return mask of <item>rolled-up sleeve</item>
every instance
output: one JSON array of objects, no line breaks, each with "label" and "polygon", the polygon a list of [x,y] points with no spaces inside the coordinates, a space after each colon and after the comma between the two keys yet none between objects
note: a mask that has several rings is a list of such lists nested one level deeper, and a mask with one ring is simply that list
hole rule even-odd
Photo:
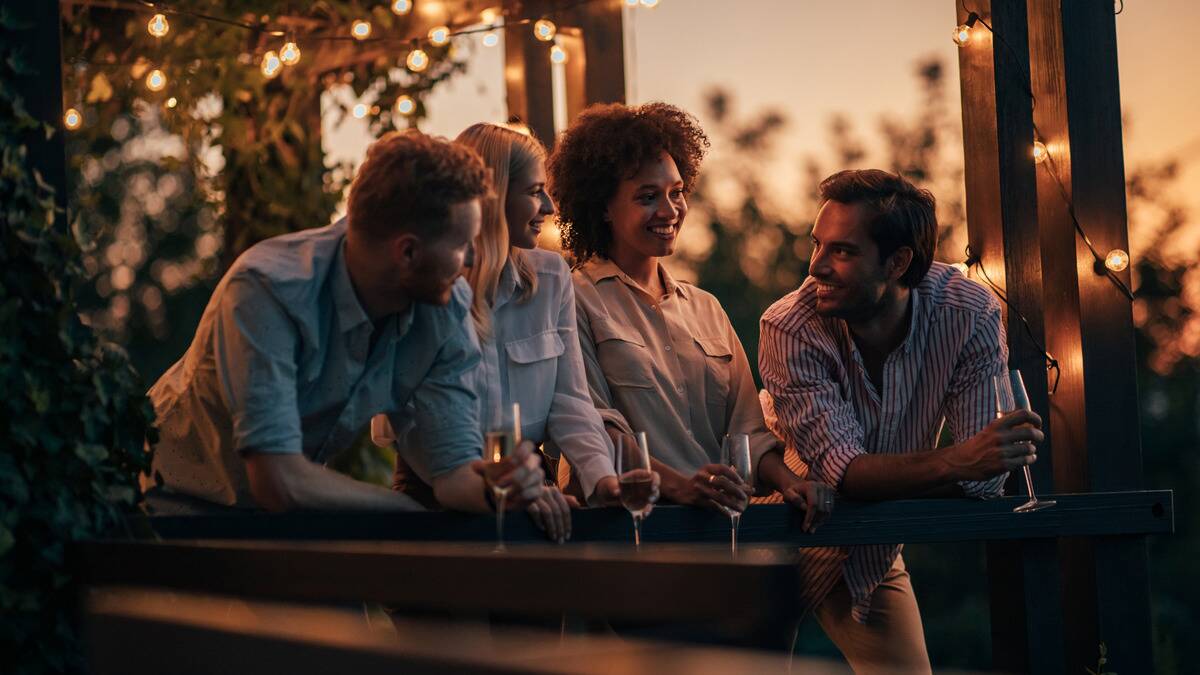
[{"label": "rolled-up sleeve", "polygon": [[600,478],[614,475],[612,442],[604,430],[603,422],[590,394],[581,350],[576,313],[575,295],[566,264],[562,261],[558,276],[561,280],[557,311],[557,330],[564,347],[563,353],[558,357],[555,388],[547,426],[550,437],[567,457],[572,467],[578,472],[584,495],[591,496]]},{"label": "rolled-up sleeve", "polygon": [[598,359],[595,338],[591,327],[589,310],[581,294],[576,293],[578,339],[588,390],[595,409],[605,424],[609,424],[627,434],[633,434],[632,427],[621,412],[615,408],[612,395],[603,371]]},{"label": "rolled-up sleeve", "polygon": [[299,454],[303,450],[300,414],[297,402],[296,363],[299,335],[294,323],[277,300],[256,277],[239,274],[231,278],[223,292],[217,311],[212,337],[215,371],[221,397],[232,419],[232,445],[239,453],[260,452],[264,453]]},{"label": "rolled-up sleeve", "polygon": [[724,324],[725,337],[732,351],[728,408],[724,428],[733,431],[746,432],[749,436],[753,475],[757,476],[757,468],[762,457],[772,450],[781,449],[780,441],[767,427],[746,353],[726,314],[720,310],[720,318]]},{"label": "rolled-up sleeve", "polygon": [[413,394],[413,418],[422,443],[421,451],[432,479],[445,474],[466,463],[481,458],[482,447],[477,396],[474,389],[475,371],[481,361],[480,350],[469,315],[465,313],[460,320],[456,321],[448,339],[443,343],[429,372]]},{"label": "rolled-up sleeve", "polygon": [[[986,311],[978,316],[971,334],[959,356],[949,388],[946,409],[946,420],[955,444],[962,443],[981,431],[996,418],[996,401],[994,376],[1006,374],[1007,348],[999,305],[993,299]],[[1008,472],[984,481],[963,481],[959,483],[967,496],[984,498],[1001,496]]]},{"label": "rolled-up sleeve", "polygon": [[768,320],[761,323],[759,365],[764,385],[773,400],[778,423],[777,429],[787,444],[795,448],[809,468],[811,477],[838,488],[846,470],[853,459],[865,453],[863,430],[855,415],[852,403],[842,394],[836,373],[837,355],[822,349],[817,338],[800,332],[791,334]]}]

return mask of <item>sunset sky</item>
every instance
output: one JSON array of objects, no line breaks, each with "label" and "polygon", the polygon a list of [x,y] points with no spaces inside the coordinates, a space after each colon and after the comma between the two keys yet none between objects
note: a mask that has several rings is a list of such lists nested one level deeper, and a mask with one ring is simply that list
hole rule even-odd
[{"label": "sunset sky", "polygon": [[[740,112],[752,113],[771,106],[785,113],[790,122],[775,153],[780,197],[786,203],[795,184],[799,156],[826,152],[827,127],[832,113],[847,113],[870,150],[881,116],[887,113],[906,115],[919,99],[913,74],[916,61],[934,55],[950,67],[948,102],[953,120],[960,119],[956,47],[949,37],[955,23],[954,0],[771,1],[663,0],[657,8],[626,10],[627,87],[630,103],[661,99],[699,113],[704,92],[717,85],[732,92]],[[1194,238],[1182,248],[1196,252],[1200,241],[1200,126],[1195,122],[1200,105],[1200,48],[1191,37],[1200,23],[1200,3],[1181,0],[1128,0],[1117,21],[1122,107],[1131,125],[1125,137],[1126,167],[1176,154],[1186,160],[1178,194],[1189,207]],[[423,129],[452,137],[469,124],[481,120],[502,121],[506,115],[502,74],[502,47],[487,48],[475,44],[468,74],[441,87],[428,102],[430,116]],[[327,129],[330,150],[338,157],[360,158],[368,141],[357,120],[348,120],[340,130]],[[954,146],[960,156],[947,159],[961,163],[961,146]]]}]

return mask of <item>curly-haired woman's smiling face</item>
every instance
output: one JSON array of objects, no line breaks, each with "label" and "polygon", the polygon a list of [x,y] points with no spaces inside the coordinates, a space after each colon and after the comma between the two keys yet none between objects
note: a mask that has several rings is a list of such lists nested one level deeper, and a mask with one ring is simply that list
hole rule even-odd
[{"label": "curly-haired woman's smiling face", "polygon": [[613,197],[609,202],[607,212],[612,231],[612,243],[609,257],[617,262],[668,256],[674,253],[678,234],[688,209],[683,181],[673,158],[665,150],[655,161],[647,162],[632,176],[621,180]]}]

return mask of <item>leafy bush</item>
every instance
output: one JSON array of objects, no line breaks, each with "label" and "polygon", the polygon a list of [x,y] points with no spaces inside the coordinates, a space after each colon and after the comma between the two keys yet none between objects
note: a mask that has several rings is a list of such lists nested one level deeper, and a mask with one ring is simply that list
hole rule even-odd
[{"label": "leafy bush", "polygon": [[80,244],[56,206],[54,189],[29,164],[29,150],[24,141],[32,134],[52,134],[55,130],[29,115],[19,94],[7,85],[32,74],[14,34],[21,29],[11,13],[0,11],[0,102],[0,352],[0,437],[5,441],[0,456],[0,636],[1,672],[72,672],[82,665],[74,618],[78,592],[67,558],[70,542],[104,535],[137,500],[137,475],[148,468],[147,435],[152,436],[152,410],[143,393],[145,388],[123,352],[99,339],[78,319],[72,288],[82,276]]}]

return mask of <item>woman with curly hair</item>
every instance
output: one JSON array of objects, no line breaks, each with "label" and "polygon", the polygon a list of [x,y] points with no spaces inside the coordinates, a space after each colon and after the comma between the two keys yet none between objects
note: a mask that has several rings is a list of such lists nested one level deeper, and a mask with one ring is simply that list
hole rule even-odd
[{"label": "woman with curly hair", "polygon": [[[654,469],[660,473],[663,498],[679,504],[744,508],[753,490],[719,459],[726,433],[749,434],[753,467],[780,443],[766,428],[747,358],[724,310],[714,296],[690,284],[675,280],[659,261],[673,252],[688,209],[687,198],[710,142],[696,120],[686,112],[661,102],[632,107],[619,104],[598,105],[587,108],[563,134],[548,163],[550,191],[558,205],[563,246],[575,259],[574,280],[583,357],[592,398],[613,440],[638,430],[647,432]],[[814,504],[805,521],[822,517],[820,495],[830,488],[800,480],[790,501],[798,505]]]},{"label": "woman with curly hair", "polygon": [[[544,220],[554,214],[554,206],[545,190],[545,149],[536,139],[498,125],[481,123],[464,130],[455,141],[476,151],[492,172],[493,196],[482,201],[481,229],[474,243],[475,259],[463,272],[473,291],[472,319],[481,344],[482,361],[476,374],[476,390],[479,398],[484,429],[500,426],[502,413],[516,403],[520,404],[522,438],[552,446],[551,456],[562,452],[579,471],[583,496],[594,505],[618,503],[618,487],[611,460],[612,446],[587,390],[576,327],[575,302],[569,269],[561,256],[535,247]],[[567,502],[557,488],[549,488],[546,496],[529,507],[530,513],[553,536],[570,534],[570,516]],[[413,455],[405,449],[421,443],[401,433],[395,485],[419,496],[424,492],[418,455],[410,467],[404,458]],[[373,437],[382,444],[394,438],[383,417],[373,424]]]}]

